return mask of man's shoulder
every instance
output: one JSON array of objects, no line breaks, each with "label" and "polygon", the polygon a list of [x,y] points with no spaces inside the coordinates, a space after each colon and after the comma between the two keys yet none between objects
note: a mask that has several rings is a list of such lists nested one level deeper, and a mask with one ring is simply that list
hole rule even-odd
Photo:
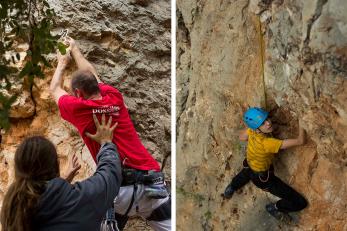
[{"label": "man's shoulder", "polygon": [[89,100],[84,100],[84,99],[69,95],[65,95],[61,97],[60,97],[58,102],[58,106],[61,116],[65,119],[69,121],[74,121],[73,117],[80,113],[84,113],[85,109],[88,109],[93,107],[92,103],[88,101],[91,101]]},{"label": "man's shoulder", "polygon": [[74,106],[77,102],[77,98],[73,96],[69,95],[61,95],[63,96],[59,97],[57,104],[60,111],[69,111],[74,108]]},{"label": "man's shoulder", "polygon": [[69,103],[72,102],[78,102],[79,100],[77,99],[80,99],[76,97],[71,95],[65,94],[67,95],[63,95],[59,97],[58,102],[58,107],[59,105],[59,104],[63,104],[69,102]]},{"label": "man's shoulder", "polygon": [[111,85],[103,83],[99,83],[99,89],[102,91],[111,91],[115,92],[120,93],[118,89],[115,87]]}]

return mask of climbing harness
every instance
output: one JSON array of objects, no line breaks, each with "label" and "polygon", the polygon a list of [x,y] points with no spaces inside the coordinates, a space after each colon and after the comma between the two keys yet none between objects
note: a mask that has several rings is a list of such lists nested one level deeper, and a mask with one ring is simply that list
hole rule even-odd
[{"label": "climbing harness", "polygon": [[146,186],[144,190],[144,194],[149,198],[156,199],[166,198],[168,195],[168,193],[165,186],[165,182],[164,175],[162,172],[149,171],[144,171],[133,169],[123,169],[122,172],[123,177],[122,186],[124,186],[142,184]]},{"label": "climbing harness", "polygon": [[[125,217],[128,216],[129,213],[135,201],[137,191],[138,187],[137,183],[136,185],[135,183],[133,186],[133,192],[131,200],[129,205],[124,215]],[[138,205],[136,209],[138,213]]]},{"label": "climbing harness", "polygon": [[267,175],[266,180],[263,180],[262,178],[262,174],[258,174],[258,177],[260,181],[264,183],[268,182],[270,173],[269,174],[269,170],[267,170]]},{"label": "climbing harness", "polygon": [[[126,210],[124,214],[115,213],[118,223],[118,228],[123,229],[126,223],[129,214],[134,207],[135,210],[138,214],[140,209],[139,204],[141,199],[143,195],[148,198],[152,199],[156,199],[165,198],[169,196],[164,183],[164,174],[161,172],[139,170],[135,169],[123,168],[122,171],[123,181],[122,179],[121,187],[127,186],[131,186],[133,188],[131,198],[127,206]],[[152,212],[150,216],[145,219],[156,221],[161,221],[170,218],[171,214],[171,201],[169,198],[167,201],[154,210]]]},{"label": "climbing harness", "polygon": [[144,179],[143,183],[148,187],[145,187],[144,192],[145,196],[149,198],[155,199],[159,199],[166,198],[168,195],[168,193],[165,186],[164,174],[161,172],[149,171],[147,175],[144,175]]}]

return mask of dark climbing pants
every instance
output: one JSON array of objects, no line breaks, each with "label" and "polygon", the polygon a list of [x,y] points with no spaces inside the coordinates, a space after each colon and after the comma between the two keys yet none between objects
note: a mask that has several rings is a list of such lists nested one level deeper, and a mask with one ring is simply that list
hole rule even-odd
[{"label": "dark climbing pants", "polygon": [[246,160],[246,158],[243,163],[243,168],[232,180],[231,184],[233,189],[237,190],[244,186],[250,181],[251,181],[259,188],[265,191],[267,191],[281,199],[275,203],[279,211],[286,212],[290,212],[299,211],[305,208],[308,204],[305,198],[300,194],[277,177],[274,174],[274,170],[272,165],[267,172],[262,173],[258,173],[254,172],[250,169]]}]

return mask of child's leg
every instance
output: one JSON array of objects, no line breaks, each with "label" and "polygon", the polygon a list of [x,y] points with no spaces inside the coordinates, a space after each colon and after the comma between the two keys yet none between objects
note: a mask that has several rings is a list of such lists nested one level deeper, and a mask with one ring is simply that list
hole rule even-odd
[{"label": "child's leg", "polygon": [[247,163],[245,159],[243,163],[243,168],[232,180],[225,190],[224,195],[227,198],[232,196],[233,192],[241,188],[249,182],[251,178],[250,177],[250,168],[249,168]]},{"label": "child's leg", "polygon": [[306,199],[300,194],[292,188],[286,184],[277,177],[273,175],[272,175],[270,179],[268,191],[272,194],[276,196],[281,198],[282,199],[276,202],[276,206],[279,211],[286,212],[292,212],[299,211],[303,209],[307,206],[308,203]]},{"label": "child's leg", "polygon": [[249,170],[244,168],[234,177],[229,185],[231,185],[234,190],[237,190],[241,188],[245,185],[250,181]]}]

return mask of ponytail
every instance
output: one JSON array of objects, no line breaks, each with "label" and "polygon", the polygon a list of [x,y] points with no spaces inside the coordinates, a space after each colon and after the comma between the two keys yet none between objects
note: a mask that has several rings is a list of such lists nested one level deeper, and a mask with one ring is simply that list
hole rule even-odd
[{"label": "ponytail", "polygon": [[40,136],[34,136],[23,141],[16,151],[14,160],[15,174],[15,180],[9,188],[4,198],[0,218],[3,231],[33,231],[33,221],[39,208],[39,199],[45,189],[46,182],[54,178],[59,176],[59,167],[56,150],[53,144],[45,138]]},{"label": "ponytail", "polygon": [[3,231],[33,231],[32,223],[32,219],[37,210],[39,198],[43,192],[45,183],[43,182],[35,182],[28,179],[22,179],[15,181],[10,187],[4,198],[3,205],[1,211],[1,222]]}]

